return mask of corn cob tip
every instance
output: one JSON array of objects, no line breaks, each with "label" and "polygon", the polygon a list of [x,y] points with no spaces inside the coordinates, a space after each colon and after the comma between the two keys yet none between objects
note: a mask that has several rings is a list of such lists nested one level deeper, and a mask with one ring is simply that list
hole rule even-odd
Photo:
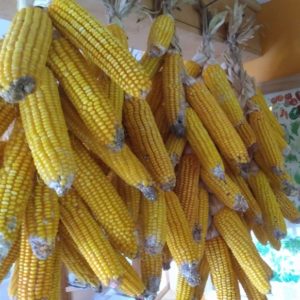
[{"label": "corn cob tip", "polygon": [[176,184],[176,180],[175,179],[171,179],[171,180],[167,182],[160,185],[160,186],[163,191],[172,191],[174,188]]},{"label": "corn cob tip", "polygon": [[259,225],[263,225],[263,219],[262,214],[257,214],[254,218],[254,222]]},{"label": "corn cob tip", "polygon": [[33,254],[40,260],[46,260],[52,253],[55,246],[55,245],[54,241],[50,241],[50,242],[40,237],[35,236],[31,236],[29,239],[29,243],[31,247]]},{"label": "corn cob tip", "polygon": [[160,57],[162,56],[166,53],[168,49],[167,49],[161,45],[154,44],[156,45],[151,45],[149,50],[148,51],[148,55],[151,57]]},{"label": "corn cob tip", "polygon": [[273,230],[273,235],[275,239],[279,241],[284,238],[286,237],[286,233],[281,231],[282,230],[276,229]]},{"label": "corn cob tip", "polygon": [[192,231],[192,235],[195,242],[196,241],[198,243],[200,242],[202,233],[201,226],[199,224],[195,224]]},{"label": "corn cob tip", "polygon": [[158,291],[160,286],[161,278],[160,276],[153,276],[149,277],[147,282],[146,289],[143,295],[146,297],[148,297],[147,299],[151,299],[153,298],[148,298],[151,296],[156,296],[156,295]]},{"label": "corn cob tip", "polygon": [[4,234],[0,233],[0,263],[5,259],[9,252],[12,246],[12,243],[10,242],[3,238],[5,237],[2,235]]},{"label": "corn cob tip", "polygon": [[170,269],[171,267],[171,261],[167,261],[169,262],[163,262],[162,267],[164,271],[166,271]]},{"label": "corn cob tip", "polygon": [[56,181],[51,181],[48,185],[49,188],[54,190],[59,197],[62,197],[71,187],[73,183],[74,179],[74,174],[72,174],[68,176],[63,178],[61,177]]},{"label": "corn cob tip", "polygon": [[124,145],[125,135],[123,127],[118,125],[116,128],[115,140],[114,141],[111,145],[107,146],[113,151],[116,152],[120,151],[123,147]]},{"label": "corn cob tip", "polygon": [[241,195],[239,194],[235,196],[235,200],[234,204],[233,209],[237,211],[244,212],[248,209],[248,205],[247,200]]},{"label": "corn cob tip", "polygon": [[170,159],[172,163],[173,167],[174,167],[179,163],[180,157],[175,153],[171,153],[170,155]]},{"label": "corn cob tip", "polygon": [[183,78],[182,81],[183,79],[183,84],[185,84],[187,86],[192,86],[197,82],[195,78],[191,76],[187,75],[189,74],[184,74]]},{"label": "corn cob tip", "polygon": [[111,279],[109,282],[108,286],[111,288],[115,289],[119,287],[121,283],[121,281],[118,277],[118,279]]},{"label": "corn cob tip", "polygon": [[199,281],[198,266],[198,262],[192,262],[190,263],[184,263],[179,266],[179,269],[181,274],[186,280],[189,285],[193,287],[199,285],[200,279]]},{"label": "corn cob tip", "polygon": [[29,76],[22,76],[10,84],[9,88],[7,90],[1,89],[0,90],[0,95],[6,102],[11,103],[15,103],[19,101],[24,99],[27,95],[33,93],[36,87],[36,83],[35,79]]},{"label": "corn cob tip", "polygon": [[280,176],[281,175],[285,172],[284,171],[281,167],[277,166],[273,166],[272,168],[272,172],[276,175]]},{"label": "corn cob tip", "polygon": [[214,176],[215,177],[221,180],[225,180],[225,173],[223,167],[221,165],[217,165],[212,171],[212,173]]},{"label": "corn cob tip", "polygon": [[145,291],[143,295],[143,299],[148,300],[155,300],[157,295],[156,293],[154,294],[151,293],[147,291]]},{"label": "corn cob tip", "polygon": [[159,241],[158,242],[156,236],[148,236],[144,241],[144,246],[145,252],[151,255],[161,254],[160,253],[162,252],[163,246]]},{"label": "corn cob tip", "polygon": [[157,199],[157,194],[156,189],[152,186],[146,186],[142,184],[139,184],[137,187],[138,191],[139,189],[143,195],[147,200],[154,201]]}]

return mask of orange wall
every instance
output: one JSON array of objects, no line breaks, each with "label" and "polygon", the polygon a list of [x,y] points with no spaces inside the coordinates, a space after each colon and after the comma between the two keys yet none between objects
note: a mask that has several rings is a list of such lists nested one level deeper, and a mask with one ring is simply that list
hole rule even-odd
[{"label": "orange wall", "polygon": [[261,29],[262,56],[245,64],[245,66],[250,75],[254,76],[258,82],[262,82],[295,74],[300,73],[300,0],[271,0],[271,2],[264,4],[261,11],[258,15],[258,22],[263,26]]}]

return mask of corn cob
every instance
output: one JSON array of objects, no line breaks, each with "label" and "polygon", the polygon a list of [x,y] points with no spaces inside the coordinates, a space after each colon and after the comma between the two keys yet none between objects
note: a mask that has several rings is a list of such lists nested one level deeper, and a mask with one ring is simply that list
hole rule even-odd
[{"label": "corn cob", "polygon": [[260,109],[263,113],[266,118],[267,118],[268,122],[272,127],[274,131],[278,133],[283,137],[285,136],[285,132],[283,128],[278,121],[275,116],[270,110],[267,104],[267,102],[261,90],[258,89],[256,95],[251,99],[254,103],[254,104],[258,105]]},{"label": "corn cob", "polygon": [[166,118],[171,132],[177,136],[177,137],[181,137],[185,136],[186,130],[186,117],[185,113],[186,107],[186,103],[183,85],[182,80],[183,64],[181,55],[178,51],[174,50],[169,50],[164,57],[164,61],[162,73],[163,77],[163,93],[165,108]]},{"label": "corn cob", "polygon": [[77,165],[77,176],[74,182],[74,186],[89,208],[97,221],[101,224],[108,235],[113,246],[123,253],[131,257],[135,257],[137,250],[137,243],[134,231],[134,223],[130,216],[124,203],[115,189],[92,158],[90,157],[88,152],[78,140],[73,139],[73,147],[75,151],[75,161]]},{"label": "corn cob", "polygon": [[38,178],[34,189],[34,193],[33,197],[29,201],[27,208],[26,217],[26,228],[28,237],[28,241],[31,247],[33,254],[40,260],[45,260],[52,252],[55,247],[55,241],[58,228],[59,218],[59,206],[57,197],[55,193],[46,187],[42,181]]},{"label": "corn cob", "polygon": [[[25,227],[23,225],[21,235],[21,242],[19,260],[18,289],[17,287],[17,299],[49,299],[52,291],[54,276],[53,271],[54,273],[55,250],[46,260],[39,260],[33,253],[29,244],[28,239],[27,232]],[[56,273],[55,276],[59,276]]]},{"label": "corn cob", "polygon": [[145,294],[146,296],[150,296],[151,295],[156,296],[160,286],[162,271],[162,254],[151,255],[147,253],[143,250],[141,253],[141,273],[142,279],[146,288]]},{"label": "corn cob", "polygon": [[136,272],[133,268],[129,263],[125,257],[118,253],[116,253],[117,256],[120,264],[124,270],[125,271],[122,277],[119,286],[117,287],[127,295],[133,297],[141,296],[143,293],[145,289],[145,287],[142,281]]},{"label": "corn cob", "polygon": [[277,203],[278,201],[279,206],[284,217],[285,218],[291,222],[296,224],[300,223],[300,211],[298,211],[293,202],[288,198],[284,192],[277,188],[278,189],[273,190],[274,193],[276,197]]},{"label": "corn cob", "polygon": [[255,111],[249,114],[249,120],[250,124],[254,131],[257,137],[258,144],[260,148],[259,151],[263,158],[267,166],[271,170],[276,174],[280,174],[284,169],[284,162],[283,157],[276,141],[271,134],[273,130],[261,111]]},{"label": "corn cob", "polygon": [[174,135],[175,134],[170,133],[166,141],[165,145],[171,161],[173,165],[174,169],[179,162],[185,147],[186,143],[186,139],[184,138],[179,138]]},{"label": "corn cob", "polygon": [[61,219],[81,253],[85,258],[92,269],[101,282],[106,285],[111,284],[116,285],[123,274],[123,269],[120,265],[117,257],[113,249],[99,226],[90,213],[80,197],[75,190],[71,190],[67,195],[60,199],[60,203]]},{"label": "corn cob", "polygon": [[255,134],[253,130],[249,124],[247,120],[243,120],[243,122],[239,124],[236,128],[236,130],[240,136],[244,143],[248,151],[250,157],[252,157],[254,152],[256,152],[258,147],[257,139]]},{"label": "corn cob", "polygon": [[79,250],[63,223],[59,224],[59,237],[61,244],[61,257],[62,261],[69,271],[73,273],[79,281],[85,282],[89,284],[94,287],[100,286],[100,282],[96,275],[89,265],[86,259],[82,255]]},{"label": "corn cob", "polygon": [[96,138],[91,133],[79,117],[73,106],[64,99],[63,103],[63,107],[68,127],[73,133],[79,139],[112,170],[129,185],[133,186],[141,191],[147,199],[154,200],[156,199],[156,192],[153,186],[153,180],[148,172],[126,144],[123,147],[120,151],[116,152],[111,151],[104,146],[100,144]]},{"label": "corn cob", "polygon": [[[16,116],[17,108],[13,105],[9,105],[5,103],[1,102],[0,101],[0,136],[2,136],[4,134],[8,127],[13,121]],[[0,100],[1,101],[1,97]]]},{"label": "corn cob", "polygon": [[[162,57],[154,57],[145,52],[142,57],[140,61],[140,63],[142,66],[144,70],[150,79],[152,79],[159,70],[161,67],[163,62]],[[153,85],[152,83],[152,88],[150,89],[153,89]]]},{"label": "corn cob", "polygon": [[74,177],[74,172],[75,166],[71,147],[63,114],[61,106],[56,82],[51,72],[45,68],[41,79],[41,83],[35,92],[29,95],[26,99],[20,103],[20,112],[28,144],[32,153],[35,165],[39,174],[46,185],[55,190],[58,195],[63,195],[63,193],[71,187]]},{"label": "corn cob", "polygon": [[192,286],[188,284],[184,277],[179,274],[178,274],[177,278],[176,291],[176,299],[179,300],[193,300],[194,298],[195,289],[198,287]]},{"label": "corn cob", "polygon": [[159,191],[157,200],[152,202],[148,201],[142,200],[141,205],[141,216],[143,243],[143,247],[145,252],[151,255],[155,255],[161,253],[165,243],[167,231],[167,222],[166,205],[166,201],[164,192]]},{"label": "corn cob", "polygon": [[154,116],[155,118],[156,125],[163,140],[165,142],[169,133],[169,128],[170,127],[166,126],[166,114],[164,104],[161,104],[157,109]]},{"label": "corn cob", "polygon": [[150,108],[148,102],[133,98],[133,99],[125,101],[124,106],[124,116],[126,129],[129,135],[130,140],[137,155],[140,159],[142,158],[157,182],[163,190],[169,190],[173,188],[175,184],[175,176],[172,164],[169,158],[156,124]]},{"label": "corn cob", "polygon": [[225,174],[224,180],[217,179],[208,172],[202,169],[201,172],[201,178],[202,180],[208,188],[220,201],[231,209],[244,212],[248,210],[248,205],[247,201],[244,197],[237,184],[233,182],[229,176]]},{"label": "corn cob", "polygon": [[253,224],[252,229],[255,236],[258,241],[263,245],[267,245],[268,239],[268,237],[265,230],[263,225],[261,224]]},{"label": "corn cob", "polygon": [[150,31],[148,36],[147,47],[147,51],[150,56],[159,57],[165,54],[169,47],[175,33],[175,21],[172,15],[168,14],[164,14],[155,18],[150,28]]},{"label": "corn cob", "polygon": [[19,259],[17,259],[13,267],[13,271],[11,276],[7,292],[8,292],[8,296],[13,300],[17,299],[18,280],[19,268]]},{"label": "corn cob", "polygon": [[201,167],[207,171],[213,177],[220,179],[224,179],[224,167],[222,159],[219,154],[217,149],[206,130],[201,121],[195,112],[192,108],[186,108],[187,133],[187,139],[190,145],[197,156],[200,162]]},{"label": "corn cob", "polygon": [[228,80],[225,72],[219,64],[211,64],[206,67],[203,71],[202,75],[205,83],[224,111],[232,124],[235,128],[245,121],[244,115],[236,95]]},{"label": "corn cob", "polygon": [[232,263],[234,272],[235,273],[245,292],[248,298],[248,299],[255,300],[267,300],[266,296],[265,295],[260,293],[253,284],[252,284],[248,278],[247,274],[245,273],[236,260],[232,254],[231,259]]},{"label": "corn cob", "polygon": [[17,259],[19,255],[20,249],[20,240],[18,239],[16,239],[8,254],[0,263],[0,284],[6,275],[9,271],[11,267],[15,262]]},{"label": "corn cob", "polygon": [[199,252],[199,256],[200,260],[201,260],[204,254],[206,236],[208,227],[209,217],[209,197],[208,193],[202,184],[200,185],[199,186],[198,192],[199,204],[199,221],[200,229],[201,235],[200,233]]},{"label": "corn cob", "polygon": [[247,184],[247,183],[243,177],[239,175],[235,175],[230,172],[228,172],[229,177],[233,180],[232,181],[236,183],[246,200],[249,207],[248,208],[245,213],[245,217],[250,221],[255,223],[262,224],[263,221],[262,214],[261,210],[248,185]]},{"label": "corn cob", "polygon": [[195,78],[199,77],[201,75],[202,67],[201,65],[196,62],[192,60],[184,60],[184,64],[185,70],[188,76]]},{"label": "corn cob", "polygon": [[164,246],[162,254],[162,269],[164,270],[168,270],[172,267],[170,266],[173,259],[168,246],[166,242],[166,244]]},{"label": "corn cob", "polygon": [[263,215],[263,219],[266,227],[266,231],[277,240],[279,240],[286,236],[286,225],[278,203],[266,176],[263,172],[259,170],[256,174],[251,174],[248,179],[248,183],[251,189],[261,208]]},{"label": "corn cob", "polygon": [[5,37],[0,53],[0,68],[1,72],[0,81],[0,95],[6,102],[13,103],[19,101],[25,98],[28,94],[32,93],[39,84],[40,76],[44,69],[52,37],[52,28],[51,21],[46,11],[38,7],[24,7],[18,11],[13,19],[9,30]]},{"label": "corn cob", "polygon": [[221,235],[244,271],[247,275],[252,284],[262,293],[265,294],[269,292],[270,286],[268,281],[268,277],[262,265],[256,248],[252,241],[247,229],[242,222],[236,212],[232,211],[227,208],[222,208],[218,213],[214,215],[213,223],[218,231]]},{"label": "corn cob", "polygon": [[207,260],[206,255],[204,255],[199,266],[200,283],[195,289],[195,294],[194,298],[195,300],[202,299],[206,285],[209,273],[209,266]]},{"label": "corn cob", "polygon": [[153,114],[155,114],[158,109],[163,102],[162,82],[162,72],[158,72],[154,77],[152,80],[152,87],[148,95],[147,96],[146,100],[148,103],[151,109]]},{"label": "corn cob", "polygon": [[63,38],[60,38],[53,41],[48,58],[48,64],[54,73],[69,98],[75,107],[83,121],[95,137],[103,144],[114,151],[118,151],[122,148],[124,140],[124,134],[122,126],[118,121],[114,113],[112,105],[106,95],[102,93],[97,80],[93,77],[88,68],[83,57],[77,49],[72,46],[70,42]]},{"label": "corn cob", "polygon": [[243,142],[219,104],[203,82],[193,80],[190,83],[186,82],[185,89],[187,100],[193,108],[201,120],[222,154],[230,163],[236,166],[241,167],[249,162],[249,157],[245,146]]},{"label": "corn cob", "polygon": [[194,154],[190,154],[186,153],[182,158],[177,171],[176,186],[174,190],[178,197],[180,201],[181,205],[186,217],[189,224],[190,231],[192,235],[195,242],[199,243],[201,239],[201,230],[199,222],[200,221],[199,217],[200,215],[199,208],[200,206],[198,194],[198,188],[200,173],[200,166],[199,162],[197,158]]},{"label": "corn cob", "polygon": [[64,35],[68,37],[76,47],[81,49],[91,57],[96,65],[101,69],[127,93],[136,97],[142,96],[150,89],[150,81],[141,67],[135,59],[131,55],[129,51],[122,46],[104,26],[84,9],[74,1],[66,0],[53,0],[49,7],[49,14],[54,24]]},{"label": "corn cob", "polygon": [[128,185],[123,181],[119,178],[117,178],[117,190],[124,202],[134,223],[137,224],[140,211],[141,201],[142,200],[140,192],[136,189],[131,186]]},{"label": "corn cob", "polygon": [[218,299],[228,299],[237,300],[239,299],[238,294],[239,294],[236,288],[236,279],[234,276],[229,250],[225,242],[222,237],[218,236],[206,241],[206,245],[205,252],[213,282],[216,289]]},{"label": "corn cob", "polygon": [[24,217],[26,208],[33,186],[33,182],[35,170],[29,148],[26,143],[24,131],[22,127],[21,120],[17,119],[11,136],[5,148],[3,160],[3,167],[0,172],[0,225],[0,262],[5,258],[14,242],[17,238],[19,229]]},{"label": "corn cob", "polygon": [[173,257],[175,261],[178,266],[180,274],[182,275],[191,286],[196,286],[199,282],[197,271],[198,267],[198,257],[197,248],[193,240],[189,227],[188,223],[180,204],[179,200],[174,192],[167,192],[165,193],[167,208],[167,220],[168,224],[167,239],[167,244]]}]

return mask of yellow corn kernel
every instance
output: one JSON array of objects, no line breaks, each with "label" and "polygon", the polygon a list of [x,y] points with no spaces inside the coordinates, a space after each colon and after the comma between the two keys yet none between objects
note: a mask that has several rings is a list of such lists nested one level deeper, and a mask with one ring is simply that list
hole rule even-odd
[{"label": "yellow corn kernel", "polygon": [[233,272],[233,269],[229,250],[225,242],[222,237],[218,236],[213,238],[206,241],[205,253],[209,265],[209,269],[211,274],[214,286],[216,288],[217,298],[220,299],[230,299],[235,300],[239,299],[238,295],[239,295],[238,289],[236,289],[236,279]]},{"label": "yellow corn kernel", "polygon": [[201,232],[199,214],[200,216],[199,209],[200,207],[198,191],[199,180],[200,174],[200,164],[195,154],[191,153],[190,154],[186,153],[182,158],[177,171],[176,185],[174,191],[177,195],[188,222],[191,233],[195,242],[199,243],[201,239]]},{"label": "yellow corn kernel", "polygon": [[[163,63],[163,61],[162,57],[154,57],[145,52],[142,57],[140,61],[140,63],[144,69],[144,70],[151,80],[156,74],[157,74]],[[153,88],[153,84],[152,86],[151,90]]]},{"label": "yellow corn kernel", "polygon": [[7,292],[9,297],[14,300],[17,299],[18,280],[19,268],[19,259],[17,259],[13,267],[13,272],[11,276]]},{"label": "yellow corn kernel", "polygon": [[262,214],[261,210],[257,202],[245,180],[242,176],[233,174],[230,172],[228,172],[229,177],[234,181],[239,188],[246,200],[249,207],[248,208],[245,213],[245,217],[251,222],[262,224],[263,221]]},{"label": "yellow corn kernel", "polygon": [[132,56],[128,50],[124,48],[120,42],[97,20],[78,4],[72,0],[55,0],[50,3],[48,11],[54,24],[77,48],[81,49],[91,57],[94,63],[101,69],[127,93],[136,97],[142,96],[149,91],[151,83],[145,72],[136,60]]},{"label": "yellow corn kernel", "polygon": [[179,162],[185,147],[186,143],[187,142],[185,138],[179,138],[174,135],[175,134],[170,133],[165,143],[166,148],[174,168],[176,167]]},{"label": "yellow corn kernel", "polygon": [[152,178],[146,169],[126,144],[122,148],[120,151],[116,152],[111,151],[104,146],[100,144],[98,140],[94,137],[82,121],[72,105],[64,97],[63,107],[68,127],[77,138],[81,140],[87,147],[121,178],[128,184],[140,190],[147,199],[154,200],[156,199],[156,192],[153,186],[154,183]]},{"label": "yellow corn kernel", "polygon": [[118,121],[114,113],[113,108],[109,100],[99,87],[97,80],[93,77],[88,68],[83,57],[77,49],[72,46],[70,42],[63,38],[60,38],[53,41],[48,58],[48,64],[56,76],[64,90],[82,119],[86,125],[100,142],[109,148],[113,151],[118,151],[122,148],[124,140],[124,134],[122,126]]},{"label": "yellow corn kernel", "polygon": [[178,266],[180,274],[182,275],[191,286],[196,286],[199,282],[197,271],[198,267],[198,253],[196,245],[193,240],[192,235],[190,231],[188,222],[182,209],[178,198],[174,192],[167,192],[165,193],[167,208],[167,220],[168,224],[167,237],[167,244],[170,251],[174,260]]},{"label": "yellow corn kernel", "polygon": [[182,81],[183,65],[181,54],[175,50],[169,50],[164,57],[164,61],[162,73],[163,77],[163,93],[165,109],[166,117],[170,130],[174,134],[178,137],[182,137],[185,136],[186,130],[186,117],[185,113],[186,107],[186,103],[183,85]]},{"label": "yellow corn kernel", "polygon": [[161,104],[156,110],[154,115],[155,119],[156,125],[163,140],[165,142],[169,133],[169,128],[170,127],[166,126],[166,114],[164,104]]},{"label": "yellow corn kernel", "polygon": [[137,239],[135,233],[135,226],[130,216],[124,203],[113,186],[96,163],[90,156],[88,152],[80,142],[74,138],[72,141],[75,152],[75,161],[77,166],[76,171],[77,175],[74,183],[74,187],[85,202],[91,211],[96,220],[102,225],[114,247],[123,253],[130,257],[135,257],[137,252]]},{"label": "yellow corn kernel", "polygon": [[199,202],[199,221],[200,229],[201,235],[200,233],[199,252],[199,256],[200,260],[201,260],[204,254],[206,237],[208,228],[209,216],[209,196],[207,191],[203,186],[201,183],[199,186],[198,194]]},{"label": "yellow corn kernel", "polygon": [[186,82],[185,89],[187,100],[199,117],[223,156],[234,166],[241,167],[249,162],[249,158],[247,150],[243,142],[219,104],[216,99],[208,89],[203,82],[192,80],[190,83]]},{"label": "yellow corn kernel", "polygon": [[224,167],[222,159],[217,149],[204,126],[194,110],[191,108],[187,108],[186,111],[187,133],[187,139],[191,147],[197,156],[200,162],[201,167],[207,171],[213,177],[217,179],[224,179]]},{"label": "yellow corn kernel", "polygon": [[34,189],[33,196],[28,202],[26,216],[26,228],[28,237],[28,241],[31,247],[33,253],[39,260],[45,260],[52,252],[55,247],[55,241],[58,229],[59,217],[60,219],[59,210],[59,205],[57,195],[44,184],[41,179],[38,178]]},{"label": "yellow corn kernel", "polygon": [[261,90],[258,89],[256,95],[251,99],[255,104],[259,106],[260,110],[262,111],[264,115],[268,120],[269,123],[272,127],[274,131],[278,133],[283,137],[285,136],[285,132],[284,129],[276,118],[274,114],[270,110],[266,100]]},{"label": "yellow corn kernel", "polygon": [[7,255],[11,247],[18,236],[18,232],[24,218],[26,207],[32,191],[34,180],[35,169],[33,163],[30,151],[27,144],[22,126],[21,120],[17,119],[11,136],[5,148],[3,160],[3,166],[0,172],[0,225],[0,263]]},{"label": "yellow corn kernel", "polygon": [[61,219],[78,248],[81,253],[84,257],[101,282],[106,285],[111,284],[116,284],[123,274],[123,269],[120,265],[119,261],[113,249],[102,230],[84,204],[83,201],[75,190],[71,190],[67,195],[59,199],[60,203]]},{"label": "yellow corn kernel", "polygon": [[21,233],[21,240],[19,260],[18,284],[17,291],[17,299],[49,299],[52,293],[53,281],[55,280],[55,276],[59,276],[58,274],[54,274],[55,256],[55,251],[44,260],[39,260],[33,253],[26,234],[26,229],[23,225]]},{"label": "yellow corn kernel", "polygon": [[268,277],[260,261],[259,254],[252,241],[248,229],[244,225],[240,219],[237,213],[227,208],[222,208],[215,216],[214,214],[213,223],[218,231],[221,235],[237,260],[240,265],[248,277],[251,282],[261,293],[266,294],[270,291],[270,285],[268,281]]},{"label": "yellow corn kernel", "polygon": [[53,271],[52,278],[53,276],[52,282],[51,295],[49,299],[49,300],[53,300],[60,299],[62,292],[61,282],[62,280],[62,266],[61,259],[62,253],[61,244],[59,240],[58,240],[56,244],[56,248],[54,254],[54,262]]},{"label": "yellow corn kernel", "polygon": [[40,77],[45,67],[48,53],[52,38],[52,24],[47,11],[39,7],[24,7],[16,13],[13,19],[9,30],[4,39],[0,54],[0,68],[1,72],[0,81],[0,95],[6,102],[13,103],[22,100],[29,94],[33,92],[39,83]]},{"label": "yellow corn kernel", "polygon": [[161,254],[166,240],[167,229],[167,225],[166,202],[165,195],[163,191],[158,191],[158,197],[156,201],[147,201],[144,199],[142,199],[141,206],[141,222],[143,241],[143,247],[145,252],[151,255]]},{"label": "yellow corn kernel", "polygon": [[169,158],[161,136],[159,132],[150,108],[147,102],[134,98],[124,101],[124,116],[125,126],[136,154],[148,168],[154,178],[163,190],[169,190],[173,188],[175,184],[175,176],[172,164]]},{"label": "yellow corn kernel", "polygon": [[250,157],[252,157],[253,153],[257,150],[258,146],[257,139],[255,134],[253,130],[247,120],[245,119],[244,121],[237,126],[236,125],[236,130],[240,136],[242,140],[248,151]]},{"label": "yellow corn kernel", "polygon": [[150,28],[147,44],[147,51],[150,56],[159,57],[165,54],[169,47],[175,33],[175,21],[172,15],[168,14],[163,14],[155,18]]},{"label": "yellow corn kernel", "polygon": [[145,292],[145,296],[156,296],[159,289],[161,280],[162,272],[162,254],[158,254],[154,255],[149,254],[144,251],[141,251],[141,276],[144,284],[146,288]]},{"label": "yellow corn kernel", "polygon": [[3,159],[5,147],[7,143],[6,141],[0,141],[0,167],[2,167],[3,163]]},{"label": "yellow corn kernel", "polygon": [[209,266],[207,260],[206,255],[204,255],[199,266],[199,269],[200,283],[195,289],[195,294],[194,299],[202,299],[206,285],[209,273]]},{"label": "yellow corn kernel", "polygon": [[273,130],[261,111],[255,111],[249,114],[249,122],[255,133],[256,134],[259,148],[259,152],[262,156],[267,166],[272,172],[277,173],[281,173],[284,169],[284,160],[282,154],[278,145],[276,141],[272,135]]},{"label": "yellow corn kernel", "polygon": [[291,222],[296,224],[300,223],[300,211],[298,210],[297,209],[295,205],[287,196],[283,191],[278,188],[277,189],[273,189],[273,191],[276,197],[276,199],[278,203],[282,213],[284,217],[285,218]]},{"label": "yellow corn kernel", "polygon": [[232,263],[234,272],[236,275],[245,292],[248,299],[259,300],[267,300],[266,296],[265,295],[260,293],[254,285],[249,280],[247,275],[240,266],[239,264],[234,257],[235,256],[231,256]]},{"label": "yellow corn kernel", "polygon": [[[13,121],[17,114],[17,110],[16,106],[7,104],[3,102],[1,102],[0,103],[0,136],[2,136],[4,134],[8,127]],[[0,100],[1,101],[1,97]]]},{"label": "yellow corn kernel", "polygon": [[170,252],[169,248],[167,244],[166,243],[163,249],[162,256],[162,266],[163,270],[169,270],[171,266],[170,265],[173,259],[173,258]]},{"label": "yellow corn kernel", "polygon": [[61,245],[61,257],[62,261],[69,271],[73,273],[76,277],[76,278],[85,283],[87,283],[94,287],[98,287],[100,284],[100,282],[96,275],[89,265],[87,261],[80,252],[79,249],[73,240],[71,236],[62,222],[59,227],[59,237]]},{"label": "yellow corn kernel", "polygon": [[194,78],[196,78],[200,76],[202,71],[202,66],[198,63],[192,60],[184,60],[184,64],[185,70],[186,71],[188,76],[190,76]]},{"label": "yellow corn kernel", "polygon": [[193,300],[194,298],[195,289],[198,287],[192,286],[188,284],[184,277],[179,274],[178,274],[177,278],[176,293],[176,300],[183,300],[181,299],[188,300]]},{"label": "yellow corn kernel", "polygon": [[127,296],[133,297],[137,297],[142,295],[145,289],[145,287],[141,279],[133,268],[129,263],[125,257],[118,253],[116,253],[117,256],[120,264],[124,270],[124,274],[123,274],[119,284],[118,289],[119,289],[124,292]]},{"label": "yellow corn kernel", "polygon": [[106,26],[106,29],[111,33],[114,38],[118,40],[121,45],[126,49],[128,49],[128,39],[127,35],[125,31],[120,25],[115,23],[111,23]]},{"label": "yellow corn kernel", "polygon": [[236,127],[243,123],[245,119],[243,112],[238,99],[235,93],[228,80],[225,72],[219,64],[213,64],[207,66],[203,71],[202,75],[205,83],[222,108],[226,114],[228,118],[234,127]]},{"label": "yellow corn kernel", "polygon": [[158,72],[154,77],[152,80],[152,86],[150,91],[148,95],[147,96],[146,100],[148,103],[151,109],[153,114],[155,114],[158,109],[163,102],[162,82],[162,72]]},{"label": "yellow corn kernel", "polygon": [[137,224],[141,206],[142,198],[141,194],[138,190],[127,184],[119,178],[116,178],[117,183],[117,187],[116,188],[119,194],[123,200],[125,204],[134,223],[135,224]]},{"label": "yellow corn kernel", "polygon": [[248,205],[247,201],[243,195],[237,184],[226,174],[224,180],[217,179],[208,172],[202,169],[201,172],[201,178],[202,180],[208,188],[210,192],[214,194],[223,204],[234,210],[244,212],[248,209]]},{"label": "yellow corn kernel", "polygon": [[11,267],[15,262],[18,259],[20,251],[20,239],[16,239],[7,256],[2,260],[0,260],[0,281],[1,283],[9,271]]},{"label": "yellow corn kernel", "polygon": [[252,229],[255,236],[258,241],[263,245],[267,245],[268,239],[268,237],[263,224],[253,224]]},{"label": "yellow corn kernel", "polygon": [[248,183],[257,201],[261,208],[263,216],[264,223],[266,227],[266,231],[269,235],[274,237],[277,241],[285,237],[287,232],[286,225],[279,205],[274,194],[266,176],[262,171],[258,170],[255,174],[250,174],[248,179]]},{"label": "yellow corn kernel", "polygon": [[35,92],[29,95],[26,100],[21,102],[19,107],[27,141],[33,157],[34,163],[40,176],[47,186],[55,190],[58,195],[63,195],[71,186],[73,182],[75,168],[73,155],[62,110],[56,81],[53,76],[50,70],[45,69],[42,76],[40,85]]}]

